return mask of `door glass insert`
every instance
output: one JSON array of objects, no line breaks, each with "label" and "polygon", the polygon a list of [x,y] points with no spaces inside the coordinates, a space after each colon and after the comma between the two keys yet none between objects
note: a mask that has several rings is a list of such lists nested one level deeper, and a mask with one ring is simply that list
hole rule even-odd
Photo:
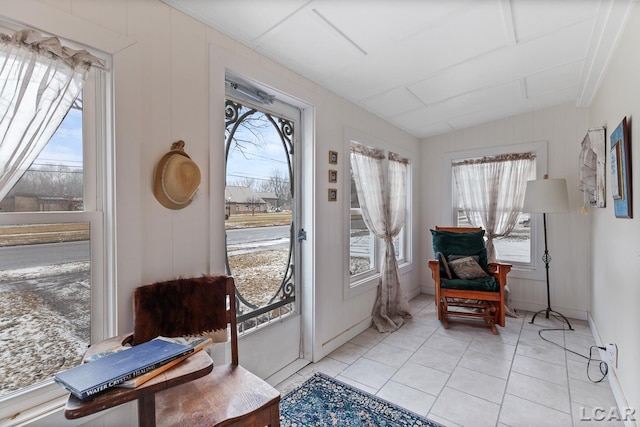
[{"label": "door glass insert", "polygon": [[233,276],[236,286],[236,298],[239,333],[243,333],[294,313],[296,309],[295,302],[295,254],[296,250],[295,225],[296,210],[294,196],[294,141],[295,121],[227,98],[225,108],[225,143],[226,177],[225,197],[226,261],[227,274]]}]

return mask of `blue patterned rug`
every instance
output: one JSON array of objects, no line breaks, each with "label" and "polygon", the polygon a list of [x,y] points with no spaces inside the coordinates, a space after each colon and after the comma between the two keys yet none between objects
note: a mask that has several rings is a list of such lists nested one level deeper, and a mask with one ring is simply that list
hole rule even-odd
[{"label": "blue patterned rug", "polygon": [[307,426],[322,427],[328,426],[337,427],[353,427],[357,426],[378,427],[395,427],[416,426],[443,427],[436,423],[382,399],[348,385],[321,373],[316,373],[297,388],[286,394],[280,402],[280,413],[281,427],[303,427]]}]

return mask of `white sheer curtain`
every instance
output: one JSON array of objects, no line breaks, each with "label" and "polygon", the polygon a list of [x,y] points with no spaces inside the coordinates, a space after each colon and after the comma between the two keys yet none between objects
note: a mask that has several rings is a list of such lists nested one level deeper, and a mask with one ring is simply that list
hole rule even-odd
[{"label": "white sheer curtain", "polygon": [[495,262],[496,258],[493,239],[500,237],[507,236],[515,227],[523,205],[526,184],[530,177],[535,158],[535,153],[517,153],[453,162],[452,167],[457,196],[458,207],[463,209],[472,226],[486,229],[488,255],[491,262]]},{"label": "white sheer curtain", "polygon": [[[357,144],[351,144],[351,163],[359,201],[366,227],[377,237],[384,240],[385,246],[377,297],[372,314],[374,324],[381,333],[397,330],[404,322],[404,317],[410,317],[408,301],[400,285],[398,267],[393,240],[399,233],[404,225],[406,214],[406,191],[408,160],[390,152],[386,163],[384,151],[365,147]],[[387,176],[385,181],[384,165],[387,164]]]},{"label": "white sheer curtain", "polygon": [[103,65],[101,61],[87,52],[74,50],[61,45],[56,37],[42,37],[38,32],[31,30],[22,30],[10,37],[0,33],[0,200],[3,199],[32,163],[57,129],[79,94],[91,64]]}]

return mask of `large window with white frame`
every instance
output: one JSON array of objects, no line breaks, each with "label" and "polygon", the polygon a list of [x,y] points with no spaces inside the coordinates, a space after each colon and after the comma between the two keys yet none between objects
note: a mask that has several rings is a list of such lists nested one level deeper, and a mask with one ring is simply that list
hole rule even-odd
[{"label": "large window with white frame", "polygon": [[0,341],[4,349],[0,364],[0,425],[9,418],[16,422],[25,422],[50,408],[51,404],[67,395],[65,390],[52,381],[55,373],[78,364],[90,343],[104,338],[111,332],[113,319],[107,312],[109,291],[107,285],[113,262],[113,186],[113,151],[109,142],[110,134],[109,69],[93,66],[89,72],[81,94],[43,150],[6,196],[0,202]]},{"label": "large window with white frame", "polygon": [[[362,208],[359,201],[352,169],[350,164],[349,173],[349,193],[348,205],[349,209],[348,230],[349,241],[348,245],[349,251],[349,264],[348,268],[349,280],[349,288],[347,294],[357,293],[358,288],[365,290],[376,284],[379,277],[381,264],[384,253],[384,242],[373,234],[367,227],[363,218]],[[410,249],[409,238],[411,225],[410,224],[411,200],[409,196],[410,192],[411,180],[407,179],[407,188],[403,189],[407,192],[407,202],[405,223],[401,231],[393,240],[394,247],[398,264],[401,269],[410,266]],[[364,140],[361,135],[358,139],[350,139],[348,144],[363,144]],[[382,170],[387,170],[386,163],[389,159],[384,159],[385,165]],[[409,163],[408,177],[411,176]]]},{"label": "large window with white frame", "polygon": [[[513,231],[508,236],[496,238],[493,240],[497,261],[513,265],[512,276],[526,278],[541,278],[542,271],[537,253],[540,226],[536,223],[536,218],[527,213],[520,213]],[[532,180],[546,173],[547,153],[547,146],[546,141],[539,142],[447,153],[447,162],[449,166],[446,170],[447,175],[446,179],[451,189],[451,198],[450,203],[445,203],[449,210],[448,217],[450,214],[454,226],[470,227],[471,224],[461,205],[459,193],[454,181],[453,165],[465,161],[496,156],[507,156],[511,154],[517,156],[524,153],[532,153],[535,160],[530,174],[527,179]],[[478,191],[482,191],[479,187]]]}]

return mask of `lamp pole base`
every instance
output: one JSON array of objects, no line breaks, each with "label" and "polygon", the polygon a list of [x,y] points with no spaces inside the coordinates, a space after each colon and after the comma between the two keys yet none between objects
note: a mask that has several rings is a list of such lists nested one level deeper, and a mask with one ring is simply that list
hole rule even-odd
[{"label": "lamp pole base", "polygon": [[560,313],[551,309],[551,307],[547,307],[546,309],[541,310],[534,314],[531,321],[528,323],[533,324],[535,320],[535,319],[538,315],[542,313],[546,313],[546,317],[548,320],[550,313],[553,313],[557,317],[561,317],[568,326],[570,330],[574,330],[573,329],[570,323],[566,317]]}]

